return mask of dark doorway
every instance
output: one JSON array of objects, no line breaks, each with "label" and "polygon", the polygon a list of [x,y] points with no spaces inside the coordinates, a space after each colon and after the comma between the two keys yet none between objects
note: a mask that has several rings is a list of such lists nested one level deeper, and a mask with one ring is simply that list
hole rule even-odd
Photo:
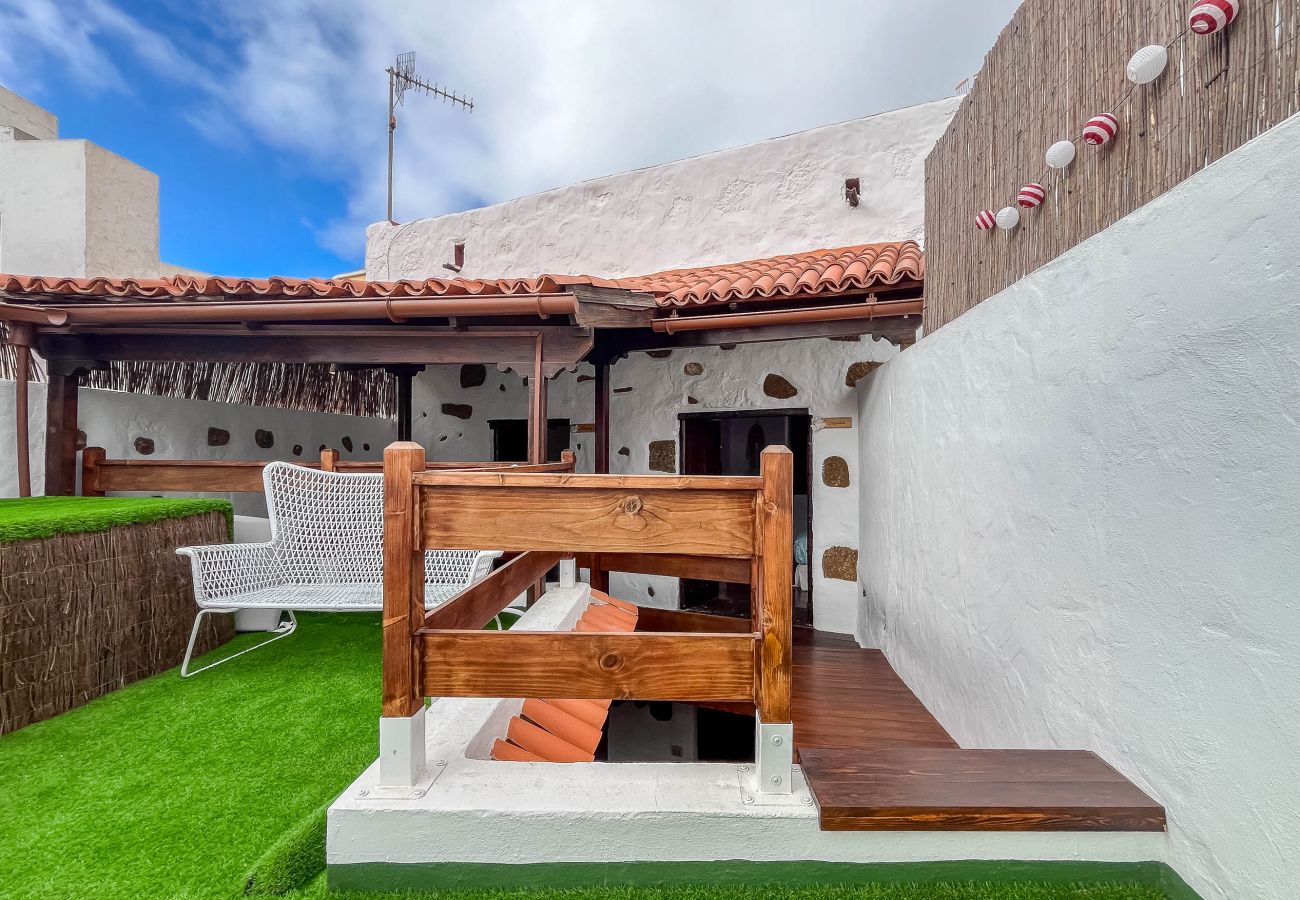
[{"label": "dark doorway", "polygon": [[[810,417],[806,409],[681,413],[682,474],[715,475],[759,475],[761,450],[772,445],[782,445],[791,449],[794,459],[794,512],[795,568],[806,564],[811,553],[812,515],[810,469]],[[681,579],[681,608],[725,615],[748,617],[750,613],[749,586],[691,579]],[[792,586],[795,624],[812,626],[813,612],[810,575],[805,575],[806,589]]]},{"label": "dark doorway", "polygon": [[[488,422],[492,435],[492,462],[528,462],[528,423],[526,419],[497,419]],[[570,449],[570,421],[566,419],[549,419],[547,430],[547,461],[555,462],[560,461],[562,451]]]}]

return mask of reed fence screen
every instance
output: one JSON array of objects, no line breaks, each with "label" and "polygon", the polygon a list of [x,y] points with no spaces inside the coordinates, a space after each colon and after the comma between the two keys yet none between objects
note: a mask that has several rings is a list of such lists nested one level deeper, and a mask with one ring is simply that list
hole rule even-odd
[{"label": "reed fence screen", "polygon": [[[925,331],[929,333],[1136,209],[1300,109],[1300,55],[1297,51],[1300,0],[1242,0],[1240,15],[1224,31],[1204,37],[1186,30],[1189,0],[1025,0],[988,54],[980,75],[926,162],[926,288]],[[1019,228],[1009,232],[976,230],[975,213],[1012,204],[1019,187],[1028,182],[1044,183],[1049,193],[1041,208],[1023,211]],[[1124,75],[1128,59],[1140,46],[1170,43],[1168,69],[1152,84],[1132,87]],[[1086,120],[1105,111],[1118,117],[1119,135],[1101,148],[1085,145],[1080,136]],[[1053,142],[1073,138],[1079,151],[1070,168],[1048,176],[1043,154]]]}]

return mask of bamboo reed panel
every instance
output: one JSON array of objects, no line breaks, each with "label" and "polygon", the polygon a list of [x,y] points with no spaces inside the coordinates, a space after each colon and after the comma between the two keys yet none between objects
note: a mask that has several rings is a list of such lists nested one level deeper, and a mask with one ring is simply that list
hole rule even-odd
[{"label": "bamboo reed panel", "polygon": [[[1172,42],[1185,29],[1190,3],[1165,0],[1102,0],[1088,5],[1059,0],[1025,0],[987,56],[977,80],[926,162],[926,287],[925,330],[928,334],[1300,110],[1300,0],[1246,0],[1237,19],[1224,31],[1206,38],[1189,32],[1170,47],[1169,67],[1154,83],[1129,89],[1124,67],[1139,46]],[[1021,184],[1043,182],[1049,193],[1041,208],[1022,211],[1020,227],[1011,232],[976,230],[975,213],[1012,204]],[[1084,144],[1080,136],[1087,119],[1108,111],[1120,121],[1119,135],[1101,149]],[[1053,142],[1073,138],[1079,153],[1070,168],[1049,176],[1042,155]]]},{"label": "bamboo reed panel", "polygon": [[[312,364],[130,362],[110,361],[107,369],[93,371],[82,381],[86,387],[160,396],[358,416],[396,417],[396,381],[383,369],[360,369],[331,372],[328,365]],[[13,380],[16,374],[16,359],[12,347],[0,345],[0,379]],[[30,380],[35,383],[47,382],[44,362],[33,353]]]},{"label": "bamboo reed panel", "polygon": [[[226,516],[216,512],[176,519],[117,527],[98,532],[67,534],[45,539],[0,544],[0,735],[59,714],[127,684],[180,664],[196,611],[187,561],[174,554],[177,546],[227,542]],[[231,638],[233,631],[231,617],[217,616],[205,622],[196,651],[203,653]]]}]

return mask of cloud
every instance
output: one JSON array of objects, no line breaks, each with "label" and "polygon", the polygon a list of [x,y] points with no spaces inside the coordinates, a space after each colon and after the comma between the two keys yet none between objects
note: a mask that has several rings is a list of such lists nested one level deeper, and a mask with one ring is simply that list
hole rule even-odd
[{"label": "cloud", "polygon": [[125,38],[149,66],[181,55],[203,58],[212,72],[192,78],[200,90],[191,119],[217,141],[246,136],[345,186],[346,214],[314,225],[323,244],[344,256],[359,257],[365,225],[384,217],[387,82],[383,71],[400,51],[415,50],[420,74],[476,99],[472,114],[412,92],[398,111],[395,218],[404,221],[504,199],[945,96],[959,80],[974,72],[1017,0],[817,0],[813,2],[660,0],[654,3],[610,3],[605,0],[493,0],[456,4],[426,0],[210,0],[171,11],[202,21],[188,30],[219,46],[179,49],[164,24],[132,19],[107,0],[74,0],[88,20],[78,24],[51,0],[0,0],[0,30],[12,27],[15,3],[26,32],[78,70],[117,71],[94,45],[95,29]]}]

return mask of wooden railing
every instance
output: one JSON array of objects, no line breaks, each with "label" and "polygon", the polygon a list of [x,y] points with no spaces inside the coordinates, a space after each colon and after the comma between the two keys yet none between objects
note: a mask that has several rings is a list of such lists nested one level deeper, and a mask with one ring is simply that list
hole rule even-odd
[{"label": "wooden railing", "polygon": [[[268,461],[250,460],[190,460],[108,459],[103,448],[87,447],[82,455],[82,496],[102,496],[107,492],[263,492],[262,472]],[[560,462],[537,464],[471,461],[463,462],[432,461],[425,465],[431,471],[456,471],[573,472],[576,458],[571,450],[564,450]],[[324,448],[318,461],[294,461],[297,465],[347,473],[382,473],[382,461],[341,461],[337,449]]]},{"label": "wooden railing", "polygon": [[[761,729],[775,727],[775,746],[790,727],[792,624],[792,454],[783,446],[765,449],[758,477],[566,475],[489,471],[427,472],[423,447],[406,441],[385,450],[384,614],[383,619],[383,712],[390,736],[398,731],[396,719],[419,717],[426,696],[569,698],[753,702]],[[597,554],[605,568],[742,580],[751,584],[752,620],[744,631],[630,633],[481,631],[481,627],[562,558],[591,561]],[[489,547],[522,552],[502,568],[426,614],[422,570],[425,549]]]}]

